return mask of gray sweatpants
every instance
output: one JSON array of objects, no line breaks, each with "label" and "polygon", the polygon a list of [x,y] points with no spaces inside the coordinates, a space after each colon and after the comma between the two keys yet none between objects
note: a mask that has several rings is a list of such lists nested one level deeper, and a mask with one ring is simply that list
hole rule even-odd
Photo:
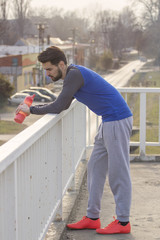
[{"label": "gray sweatpants", "polygon": [[131,202],[131,185],[129,151],[129,145],[130,137],[132,129],[133,118],[129,117],[118,121],[104,122],[100,125],[98,133],[95,138],[94,147],[90,159],[88,163],[88,189],[89,195],[87,213],[88,218],[98,218],[100,213],[101,204],[101,200],[106,179],[106,175],[108,174],[109,184],[115,199],[116,207],[116,213],[118,221],[129,221],[130,210]]}]

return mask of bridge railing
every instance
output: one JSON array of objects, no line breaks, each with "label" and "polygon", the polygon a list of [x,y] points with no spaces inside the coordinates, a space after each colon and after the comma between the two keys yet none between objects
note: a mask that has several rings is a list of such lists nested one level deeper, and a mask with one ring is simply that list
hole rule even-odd
[{"label": "bridge railing", "polygon": [[[131,109],[133,113],[133,120],[134,118],[133,127],[133,136],[131,137],[130,146],[139,150],[135,154],[131,154],[131,160],[135,159],[144,160],[155,160],[160,158],[160,151],[156,154],[147,154],[146,148],[151,147],[160,148],[160,88],[128,88],[124,87],[122,88],[118,88],[119,91],[123,96]],[[88,147],[93,147],[94,137],[99,125],[101,121],[100,117],[98,117],[93,113],[88,110],[87,117],[87,143]],[[155,141],[149,141],[146,139],[150,139],[150,134]],[[155,151],[156,153],[156,148]]]},{"label": "bridge railing", "polygon": [[[0,240],[39,240],[43,239],[51,222],[58,212],[61,216],[63,212],[60,211],[63,197],[74,177],[78,164],[85,154],[86,148],[92,147],[94,138],[101,119],[92,114],[89,110],[86,115],[86,107],[75,100],[70,108],[58,115],[54,115],[48,114],[42,118],[0,147]],[[146,146],[154,146],[159,148],[160,144],[160,88],[119,88],[119,90],[129,104],[133,113],[136,107],[139,109],[139,117],[138,124],[139,139],[136,141],[131,141],[131,146],[135,146],[140,148],[138,158],[144,160],[154,160],[156,156],[147,157],[146,150]],[[156,126],[157,141],[152,142],[146,141],[146,132],[148,125],[147,121],[149,104],[147,99],[149,94],[156,96],[151,104],[156,105],[156,120],[153,125],[153,130]],[[136,157],[131,155],[131,159]],[[137,97],[139,103],[136,102]]]},{"label": "bridge railing", "polygon": [[43,238],[51,222],[57,213],[61,215],[61,207],[64,194],[71,183],[78,165],[80,161],[84,156],[86,148],[86,128],[85,106],[75,101],[69,109],[60,114],[55,116],[49,114],[45,116],[13,138],[5,144],[1,146],[0,151],[0,240],[39,240]]}]

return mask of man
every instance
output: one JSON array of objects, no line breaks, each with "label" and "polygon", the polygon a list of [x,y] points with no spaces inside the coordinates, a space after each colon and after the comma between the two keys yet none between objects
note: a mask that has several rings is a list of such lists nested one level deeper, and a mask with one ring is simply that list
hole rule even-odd
[{"label": "man", "polygon": [[[48,76],[55,82],[60,79],[64,80],[62,92],[55,101],[46,105],[38,105],[29,107],[22,103],[17,109],[17,113],[21,110],[28,114],[43,114],[52,113],[57,114],[69,107],[73,99],[74,98],[86,105],[95,113],[102,116],[102,122],[99,128],[98,134],[95,138],[94,148],[88,163],[88,189],[89,195],[87,213],[79,222],[67,225],[68,228],[73,229],[95,229],[98,234],[130,233],[131,229],[129,220],[131,200],[131,184],[129,160],[129,141],[132,128],[132,113],[121,95],[116,89],[95,72],[82,66],[72,64],[68,67],[66,58],[63,52],[58,48],[53,46],[48,48],[39,55],[38,59],[42,64]],[[107,173],[108,175],[110,187],[113,193],[116,205],[116,212],[117,218],[105,228],[102,229],[99,217],[100,213],[100,205]]]}]

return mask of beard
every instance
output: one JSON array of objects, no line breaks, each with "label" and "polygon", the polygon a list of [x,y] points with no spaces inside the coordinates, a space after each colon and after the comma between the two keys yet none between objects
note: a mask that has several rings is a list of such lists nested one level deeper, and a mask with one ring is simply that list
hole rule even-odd
[{"label": "beard", "polygon": [[62,77],[62,72],[58,66],[58,71],[57,76],[54,77],[54,76],[49,75],[49,76],[52,80],[53,81],[55,82],[61,79]]}]

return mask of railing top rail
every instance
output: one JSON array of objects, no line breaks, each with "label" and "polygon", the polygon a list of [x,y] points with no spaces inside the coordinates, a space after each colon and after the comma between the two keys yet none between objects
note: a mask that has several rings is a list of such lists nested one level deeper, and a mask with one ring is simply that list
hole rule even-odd
[{"label": "railing top rail", "polygon": [[[29,148],[36,140],[42,136],[45,131],[46,133],[46,125],[49,127],[51,122],[54,118],[54,115],[50,115],[48,114],[37,121],[31,126],[21,132],[0,147],[0,173],[5,170],[8,166],[14,162],[16,158],[20,156],[24,151],[25,150]],[[52,124],[54,124],[53,121]],[[47,125],[46,123],[47,123],[49,124]]]},{"label": "railing top rail", "polygon": [[160,88],[147,88],[149,87],[144,88],[136,87],[138,88],[134,87],[119,87],[116,89],[120,91],[121,92],[125,92],[123,93],[127,92],[142,93],[140,92],[147,93],[160,93]]},{"label": "railing top rail", "polygon": [[76,102],[77,101],[73,101],[71,107],[67,110],[57,115],[58,114],[47,114],[37,121],[35,123],[24,130],[11,139],[0,147],[0,173],[4,171],[8,166],[14,162],[16,158],[17,158],[26,150],[40,138],[50,127],[54,125],[60,120],[75,106]]}]

